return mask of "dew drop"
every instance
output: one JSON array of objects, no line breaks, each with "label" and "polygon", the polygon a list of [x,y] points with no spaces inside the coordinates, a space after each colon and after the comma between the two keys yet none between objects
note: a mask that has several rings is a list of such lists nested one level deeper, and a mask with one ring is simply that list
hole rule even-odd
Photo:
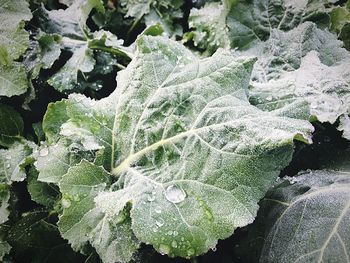
[{"label": "dew drop", "polygon": [[178,246],[177,242],[174,240],[173,240],[171,244],[171,245],[173,248],[177,248]]},{"label": "dew drop", "polygon": [[273,97],[272,99],[272,96],[269,96],[267,97],[266,98],[267,101],[272,101]]},{"label": "dew drop", "polygon": [[159,214],[163,211],[161,209],[158,205],[155,209],[155,212]]},{"label": "dew drop", "polygon": [[12,157],[9,155],[8,155],[4,158],[7,160],[11,160]]},{"label": "dew drop", "polygon": [[194,255],[195,254],[195,250],[191,248],[192,249],[187,250],[187,256],[190,257]]},{"label": "dew drop", "polygon": [[164,220],[161,218],[160,218],[155,221],[157,222],[155,222],[158,227],[162,227],[164,224]]},{"label": "dew drop", "polygon": [[66,199],[62,199],[62,206],[65,208],[69,208],[71,204],[70,200]]},{"label": "dew drop", "polygon": [[11,164],[9,162],[6,166],[6,168],[10,168],[11,166]]},{"label": "dew drop", "polygon": [[149,202],[153,202],[155,200],[155,196],[152,192],[152,194],[149,194],[147,198],[147,199]]},{"label": "dew drop", "polygon": [[42,148],[41,150],[40,148],[39,155],[42,157],[47,156],[49,152],[48,148]]},{"label": "dew drop", "polygon": [[171,249],[168,245],[162,244],[160,244],[159,249],[160,254],[165,255],[165,254],[169,254],[171,250]]},{"label": "dew drop", "polygon": [[174,185],[169,185],[171,186],[168,186],[165,192],[165,196],[168,201],[172,203],[178,203],[182,202],[186,198],[186,194],[184,190],[178,186]]}]

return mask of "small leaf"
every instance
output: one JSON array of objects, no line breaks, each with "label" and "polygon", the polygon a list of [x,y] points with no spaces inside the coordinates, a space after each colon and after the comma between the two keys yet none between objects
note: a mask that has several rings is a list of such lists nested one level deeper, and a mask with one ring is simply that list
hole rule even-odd
[{"label": "small leaf", "polygon": [[3,104],[0,104],[0,124],[1,122],[0,131],[0,145],[5,147],[9,147],[12,143],[21,139],[23,135],[23,120],[20,114],[11,107]]},{"label": "small leaf", "polygon": [[5,183],[10,185],[12,182],[17,181],[15,182],[23,181],[26,177],[25,167],[31,162],[33,157],[32,154],[36,147],[34,144],[28,141],[21,142],[16,142],[7,149],[0,149],[0,167],[4,168],[0,170],[0,182]]},{"label": "small leaf", "polygon": [[60,196],[60,193],[57,187],[57,186],[50,184],[38,181],[38,173],[35,169],[34,167],[31,167],[28,172],[27,179],[27,188],[32,200],[40,204],[50,208],[53,208]]},{"label": "small leaf", "polygon": [[12,63],[4,65],[0,62],[0,96],[4,96],[11,97],[16,95],[20,95],[26,92],[28,88],[27,77],[26,71],[23,65],[17,62],[12,62]]}]

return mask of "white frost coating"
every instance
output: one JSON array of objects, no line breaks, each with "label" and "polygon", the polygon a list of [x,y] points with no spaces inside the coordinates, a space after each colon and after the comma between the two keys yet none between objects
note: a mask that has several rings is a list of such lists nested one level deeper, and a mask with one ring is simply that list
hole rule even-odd
[{"label": "white frost coating", "polygon": [[171,185],[167,187],[164,193],[165,196],[168,201],[175,204],[182,202],[186,198],[186,194],[184,190],[180,187],[176,185]]},{"label": "white frost coating", "polygon": [[[66,218],[60,217],[60,228],[66,238],[78,248],[86,240],[96,248],[101,257],[111,259],[120,257],[125,251],[114,249],[114,243],[125,247],[129,244],[117,240],[120,227],[115,221],[125,223],[123,230],[130,233],[127,242],[133,241],[134,235],[137,241],[153,245],[155,249],[171,256],[190,257],[204,253],[216,245],[218,240],[230,236],[237,227],[245,226],[253,221],[258,207],[257,203],[281,170],[291,161],[293,149],[293,138],[308,140],[313,128],[308,122],[262,111],[248,103],[246,92],[254,60],[250,57],[235,58],[230,52],[220,51],[209,58],[200,60],[178,43],[159,37],[143,36],[137,40],[138,50],[135,57],[125,70],[118,74],[118,88],[109,97],[91,104],[89,99],[73,95],[67,102],[68,120],[60,127],[68,139],[85,139],[93,136],[98,144],[105,147],[98,159],[118,180],[112,188],[107,187],[91,195],[91,187],[79,187],[79,191],[88,191],[90,198],[89,208],[97,213],[82,212],[83,217],[75,218],[73,214],[65,212]],[[91,170],[97,167],[90,163],[89,170],[76,171],[76,185],[84,185],[87,179],[94,180]],[[84,231],[87,217],[96,223],[100,232],[89,239]],[[75,195],[70,183],[65,183],[66,195]],[[68,174],[78,169],[79,165],[69,168]],[[127,249],[131,256],[137,247]],[[83,241],[77,240],[76,235],[85,236]]]},{"label": "white frost coating", "polygon": [[[262,109],[270,111],[275,110],[287,113],[294,118],[307,119],[312,115],[322,122],[335,123],[339,117],[348,115],[350,111],[350,53],[341,47],[341,43],[330,32],[319,30],[313,23],[305,23],[297,28],[286,33],[278,30],[274,30],[270,40],[256,48],[242,53],[256,54],[260,57],[254,69],[251,82],[252,88],[250,94],[252,103]],[[347,137],[346,126],[342,121],[347,119],[342,117],[339,129],[345,131],[343,137]]]}]

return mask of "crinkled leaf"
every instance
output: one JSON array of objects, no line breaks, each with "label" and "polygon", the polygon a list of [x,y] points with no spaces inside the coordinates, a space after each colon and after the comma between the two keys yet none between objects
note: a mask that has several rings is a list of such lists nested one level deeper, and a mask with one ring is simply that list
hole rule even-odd
[{"label": "crinkled leaf", "polygon": [[327,28],[330,24],[330,17],[327,5],[336,1],[330,0],[314,0],[310,1],[306,0],[246,0],[232,1],[228,0],[221,3],[208,3],[199,10],[195,8],[191,10],[189,19],[190,33],[186,34],[185,39],[192,39],[196,45],[210,54],[219,47],[228,47],[244,49],[251,47],[260,42],[268,39],[272,30],[277,29],[285,31],[289,31],[305,21],[313,21],[322,27]]},{"label": "crinkled leaf", "polygon": [[0,28],[0,46],[6,48],[8,53],[12,59],[16,59],[25,52],[28,46],[28,33],[23,29],[24,25],[23,21],[28,21],[31,19],[32,15],[28,6],[28,2],[24,0],[13,1],[5,0],[0,0],[0,17],[1,21]]},{"label": "crinkled leaf", "polygon": [[256,221],[250,231],[245,246],[239,246],[241,257],[256,255],[255,259],[249,258],[253,261],[269,262],[349,262],[350,235],[349,230],[350,198],[350,180],[349,171],[335,171],[320,170],[305,172],[295,177],[287,179],[269,191],[266,197],[261,202],[261,207]]},{"label": "crinkled leaf", "polygon": [[242,53],[255,54],[259,57],[254,69],[251,84],[250,101],[262,109],[270,111],[278,109],[284,112],[288,112],[296,118],[307,118],[311,115],[316,117],[319,121],[334,123],[341,116],[341,124],[339,129],[344,130],[344,138],[350,130],[347,120],[350,108],[350,53],[342,48],[342,44],[332,33],[318,29],[314,24],[306,22],[290,32],[273,31],[270,39],[259,47]]},{"label": "crinkled leaf", "polygon": [[206,4],[203,8],[197,9],[198,8],[193,8],[190,13],[189,20],[189,26],[192,30],[184,35],[185,41],[193,40],[195,46],[203,50],[206,50],[206,53],[211,54],[215,52],[219,47],[225,48],[230,47],[230,40],[226,23],[226,17],[229,10],[222,4],[217,2],[211,2]]},{"label": "crinkled leaf", "polygon": [[165,31],[169,35],[181,35],[182,31],[182,27],[175,21],[183,18],[183,12],[181,8],[184,3],[183,0],[143,0],[139,1],[131,0],[123,0],[118,3],[126,17],[132,17],[136,19],[134,24],[143,18],[147,26],[150,26],[158,23],[161,24]]},{"label": "crinkled leaf", "polygon": [[0,167],[3,167],[0,171],[0,179],[1,183],[11,184],[14,181],[23,181],[26,177],[25,167],[31,162],[33,157],[32,154],[35,149],[36,148],[34,144],[28,141],[23,141],[21,142],[16,142],[7,149],[0,149]]},{"label": "crinkled leaf", "polygon": [[[70,140],[80,139],[85,148],[103,149],[100,160],[108,171],[119,178],[117,184],[110,188],[99,184],[95,199],[79,216],[74,215],[77,229],[71,235],[63,234],[77,248],[81,249],[81,242],[89,241],[106,262],[113,262],[122,256],[124,263],[131,253],[126,257],[120,249],[109,250],[101,249],[101,244],[114,244],[119,227],[129,231],[125,225],[121,226],[117,224],[120,216],[131,202],[130,218],[132,231],[139,241],[152,244],[161,253],[173,256],[190,257],[204,253],[220,239],[230,236],[236,228],[252,222],[258,209],[257,202],[291,159],[293,148],[293,139],[308,140],[312,127],[308,122],[289,118],[273,113],[264,112],[249,104],[245,92],[249,82],[251,70],[255,59],[248,57],[236,58],[228,52],[218,52],[211,58],[199,60],[180,44],[161,37],[141,36],[137,41],[137,54],[124,72],[118,75],[119,88],[107,98],[97,101],[89,99],[82,95],[71,95],[66,102],[66,110],[69,120],[61,125],[61,135]],[[77,185],[86,185],[85,180],[92,180],[90,174],[94,166],[81,172],[83,164],[70,168],[60,183],[61,192],[66,193],[62,185],[66,178],[79,181],[68,183],[64,187],[74,187],[75,191],[82,191]],[[101,241],[94,236],[88,238],[91,228],[86,228],[91,220],[100,226],[100,238],[108,237],[108,241]],[[78,206],[85,206],[80,197],[74,202],[74,193],[67,192],[70,196],[69,210],[64,209],[63,214],[68,213]],[[72,227],[68,219],[60,222],[61,233],[66,233]],[[132,236],[118,244],[119,248],[127,245]],[[74,170],[77,176],[68,176]],[[111,231],[107,225],[116,227]],[[66,199],[63,195],[63,206]],[[111,176],[105,171],[105,176]]]},{"label": "crinkled leaf", "polygon": [[9,147],[12,143],[21,139],[23,135],[23,120],[20,114],[11,107],[3,104],[0,104],[0,124],[1,122],[0,131],[0,145],[5,147]]},{"label": "crinkled leaf", "polygon": [[28,88],[28,83],[25,68],[23,65],[17,62],[12,62],[8,64],[4,64],[0,62],[0,96],[4,96],[11,97],[16,95],[20,95],[26,92]]},{"label": "crinkled leaf", "polygon": [[329,25],[329,17],[325,5],[329,3],[336,2],[331,0],[317,0],[313,1],[303,0],[295,0],[291,1],[285,0],[279,1],[281,0],[251,0],[249,1],[238,1],[233,4],[229,16],[228,14],[227,22],[233,46],[243,48],[248,46],[256,41],[267,40],[271,32],[274,28],[286,31],[293,29],[301,23],[305,21],[313,21],[326,27]]}]

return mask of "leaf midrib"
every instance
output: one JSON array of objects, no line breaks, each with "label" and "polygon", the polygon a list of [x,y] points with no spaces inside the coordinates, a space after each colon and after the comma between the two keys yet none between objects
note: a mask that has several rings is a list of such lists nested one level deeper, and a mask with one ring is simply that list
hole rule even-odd
[{"label": "leaf midrib", "polygon": [[[241,117],[240,119],[232,120],[221,123],[216,123],[208,126],[202,127],[195,129],[191,129],[185,132],[180,133],[172,137],[166,138],[168,139],[163,139],[146,147],[139,151],[133,154],[131,154],[126,158],[116,167],[110,172],[114,175],[118,175],[127,168],[133,163],[138,160],[144,155],[150,152],[155,150],[159,147],[176,141],[188,136],[193,135],[198,135],[198,133],[207,129],[218,127],[225,125],[248,120],[250,121],[259,118],[259,119],[267,117],[257,116],[256,117],[246,118],[245,117],[243,121]],[[243,154],[236,154],[242,156],[246,156]],[[229,154],[235,154],[234,152]],[[246,117],[250,115],[246,115]]]}]

